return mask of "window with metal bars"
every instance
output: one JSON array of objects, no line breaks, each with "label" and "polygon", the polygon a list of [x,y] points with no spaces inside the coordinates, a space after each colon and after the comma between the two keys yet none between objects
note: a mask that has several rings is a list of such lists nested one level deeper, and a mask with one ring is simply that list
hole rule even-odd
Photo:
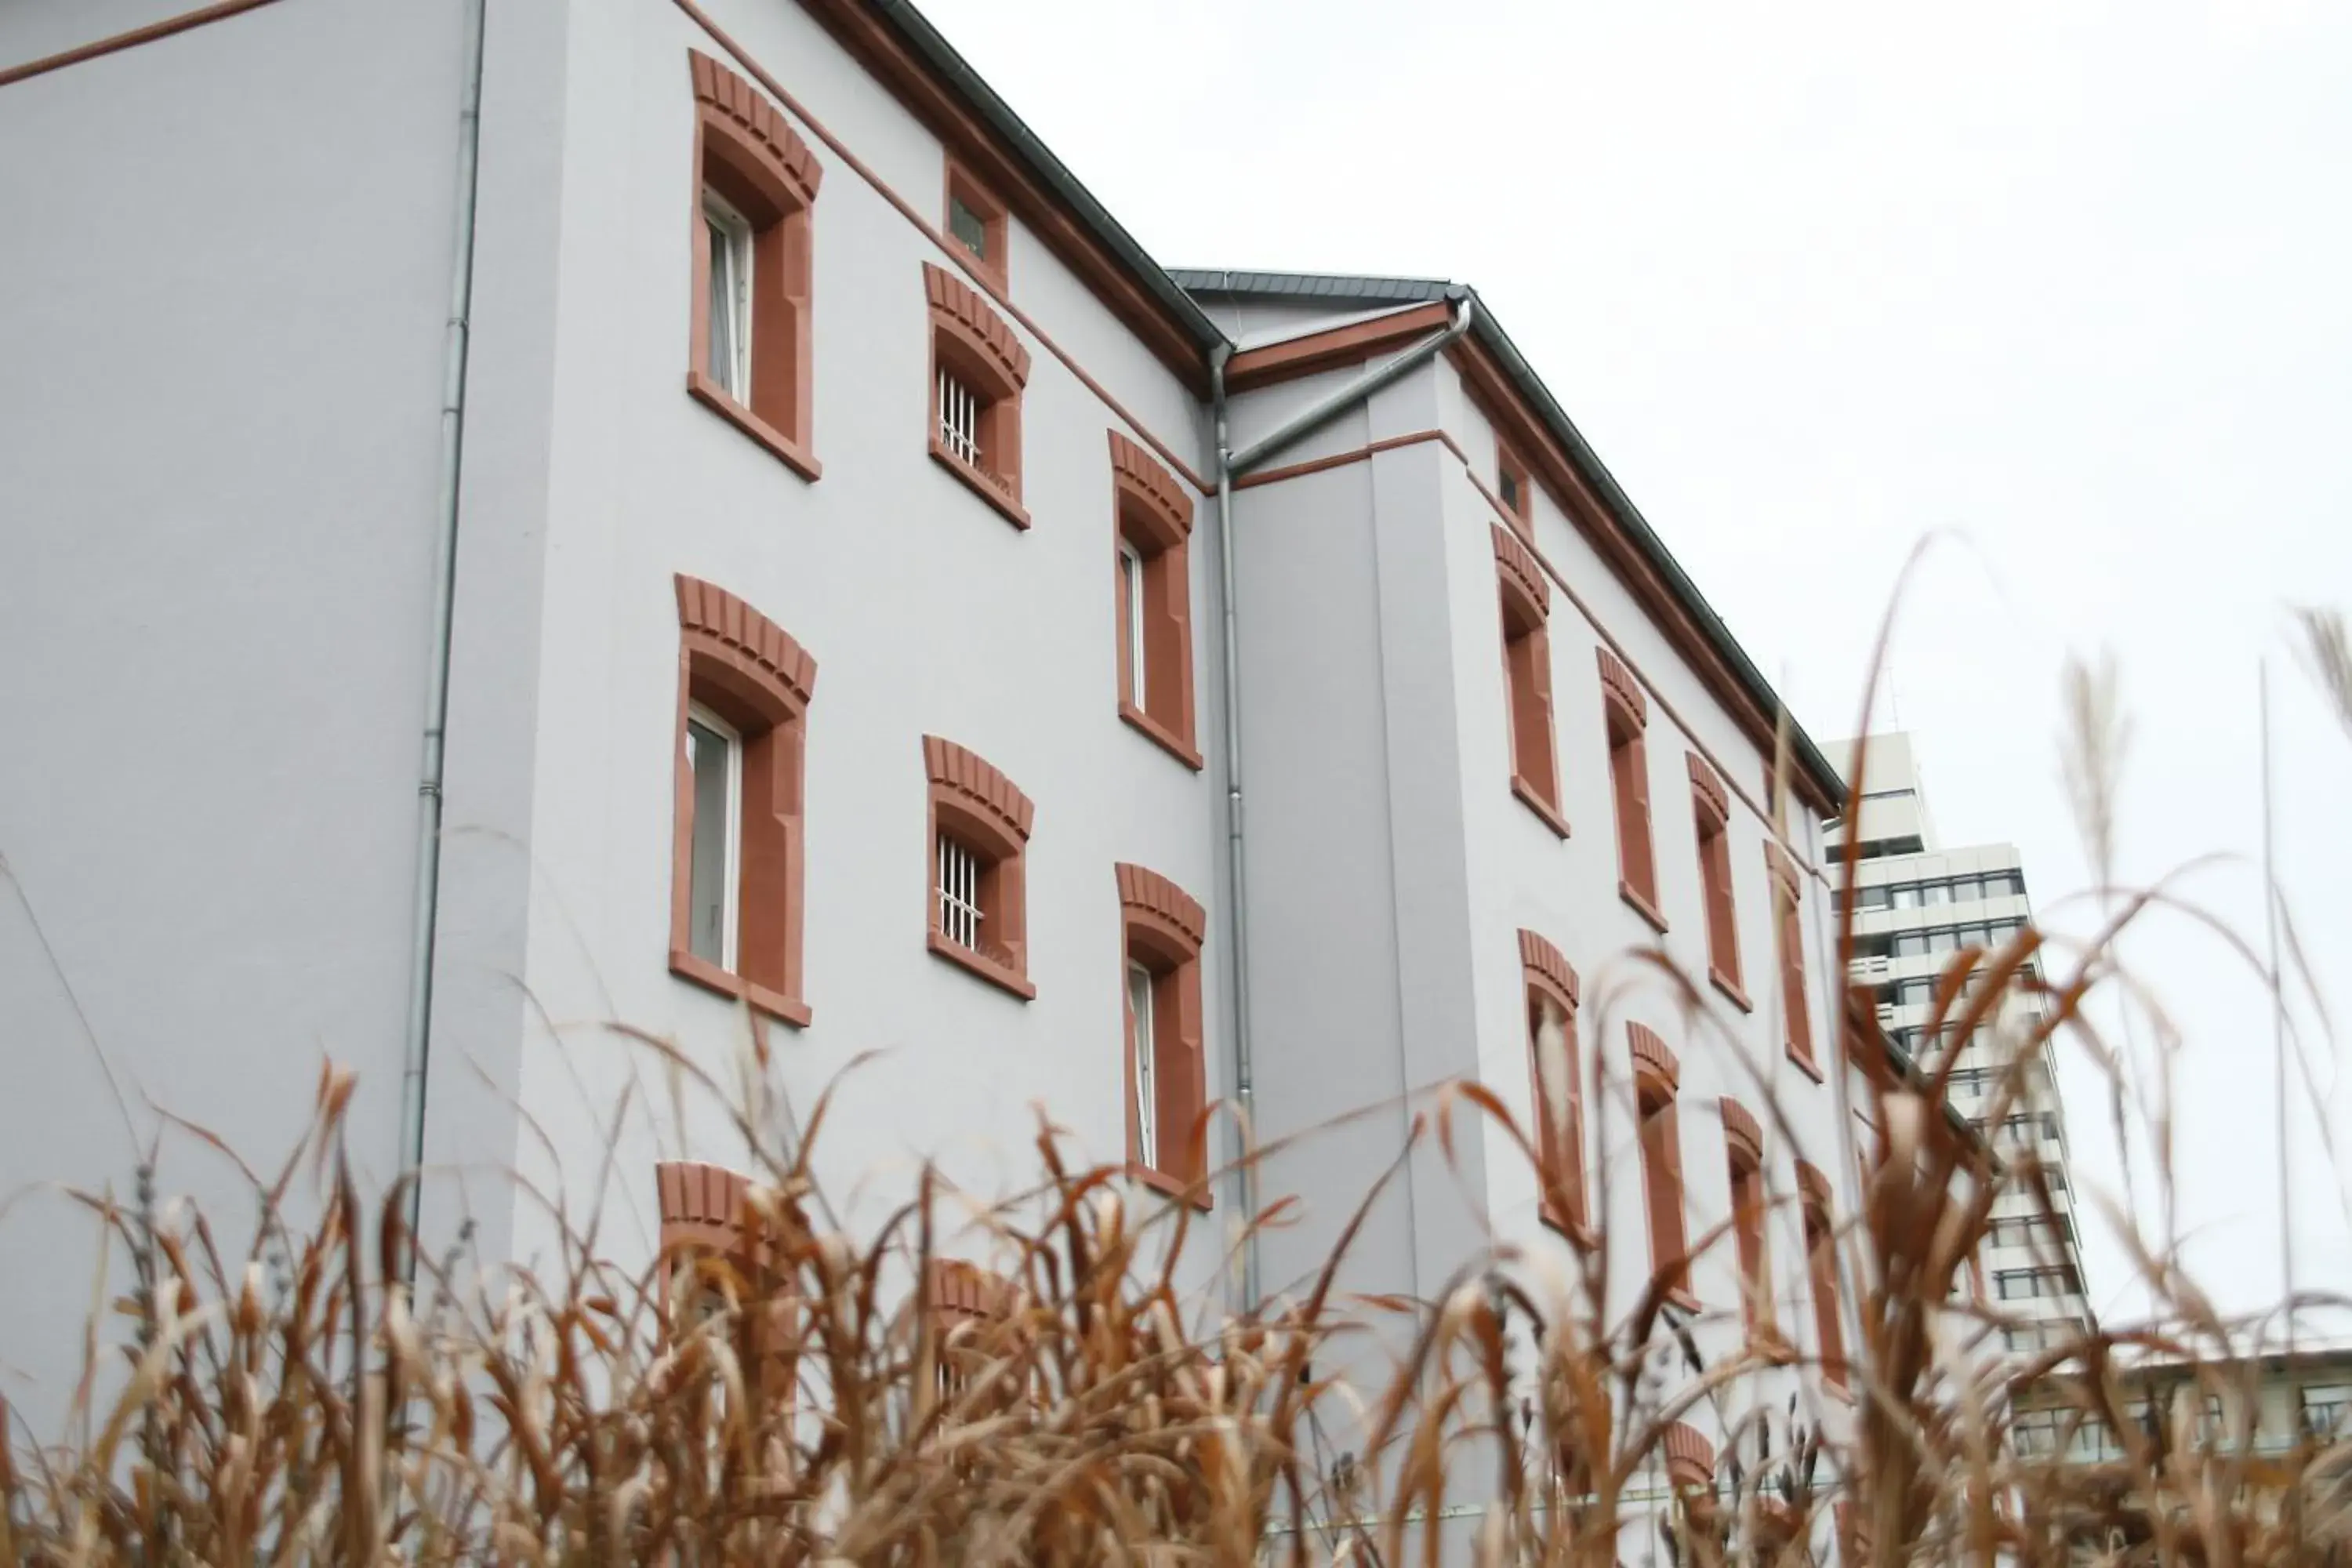
[{"label": "window with metal bars", "polygon": [[943,937],[966,948],[980,951],[983,912],[980,900],[981,865],[973,850],[942,832],[937,838],[937,875],[935,889],[939,906],[939,925]]},{"label": "window with metal bars", "polygon": [[983,406],[973,392],[946,368],[938,372],[939,435],[942,446],[954,457],[975,467],[983,467],[981,439],[981,416]]}]

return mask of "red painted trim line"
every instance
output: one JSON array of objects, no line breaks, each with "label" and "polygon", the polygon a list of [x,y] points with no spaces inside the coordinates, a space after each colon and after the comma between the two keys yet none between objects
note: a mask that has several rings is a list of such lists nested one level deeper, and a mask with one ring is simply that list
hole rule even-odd
[{"label": "red painted trim line", "polygon": [[15,67],[0,68],[0,88],[219,21],[271,4],[274,0],[220,0],[220,2]]}]

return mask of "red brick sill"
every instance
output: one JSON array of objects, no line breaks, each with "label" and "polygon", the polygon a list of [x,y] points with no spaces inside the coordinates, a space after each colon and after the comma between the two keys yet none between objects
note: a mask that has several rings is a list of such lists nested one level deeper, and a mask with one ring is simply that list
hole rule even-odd
[{"label": "red brick sill", "polygon": [[672,949],[669,953],[669,970],[677,976],[724,996],[742,1002],[766,1015],[794,1027],[807,1027],[812,1020],[812,1011],[806,1003],[785,995],[711,963],[688,951]]},{"label": "red brick sill", "polygon": [[690,395],[761,446],[779,460],[809,481],[821,479],[822,467],[813,454],[740,404],[701,370],[689,369],[687,386]]},{"label": "red brick sill", "polygon": [[1545,823],[1556,836],[1563,839],[1570,837],[1570,828],[1567,820],[1549,802],[1546,801],[1528,781],[1515,772],[1511,779],[1512,793]]},{"label": "red brick sill", "polygon": [[1129,1161],[1123,1169],[1127,1176],[1141,1184],[1175,1200],[1186,1203],[1200,1212],[1211,1212],[1214,1206],[1213,1195],[1205,1184],[1195,1185],[1151,1167]]},{"label": "red brick sill", "polygon": [[1664,934],[1670,929],[1665,918],[1643,894],[1628,881],[1621,879],[1619,889],[1621,900],[1633,909],[1657,933]]},{"label": "red brick sill", "polygon": [[1787,1058],[1801,1071],[1817,1083],[1825,1082],[1825,1075],[1822,1068],[1808,1056],[1799,1051],[1794,1045],[1787,1047]]},{"label": "red brick sill", "polygon": [[1745,1012],[1754,1012],[1753,1004],[1737,981],[1723,973],[1711,963],[1709,967],[1709,978],[1715,988]]},{"label": "red brick sill", "polygon": [[1030,515],[992,477],[947,449],[934,429],[929,437],[929,450],[932,458],[998,511],[1016,528],[1026,531],[1033,525]]},{"label": "red brick sill", "polygon": [[1130,726],[1139,731],[1192,770],[1198,772],[1203,768],[1204,761],[1201,753],[1189,742],[1130,701],[1123,699],[1119,704],[1119,716]]},{"label": "red brick sill", "polygon": [[980,977],[1025,1001],[1034,1000],[1036,988],[1024,975],[996,961],[946,938],[936,930],[928,933],[928,944],[930,952],[968,970]]}]

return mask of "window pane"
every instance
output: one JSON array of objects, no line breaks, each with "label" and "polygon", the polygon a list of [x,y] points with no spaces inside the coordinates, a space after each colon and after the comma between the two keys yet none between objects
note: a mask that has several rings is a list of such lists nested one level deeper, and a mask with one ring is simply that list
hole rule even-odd
[{"label": "window pane", "polygon": [[1890,890],[1884,887],[1860,889],[1858,892],[1860,907],[1866,910],[1888,908],[1890,904]]},{"label": "window pane", "polygon": [[1927,951],[1927,940],[1925,933],[1912,932],[1900,935],[1895,940],[1895,956],[1914,956],[1923,954]]},{"label": "window pane", "polygon": [[1145,639],[1144,563],[1135,546],[1122,542],[1119,551],[1122,595],[1126,607],[1129,684],[1126,695],[1137,707],[1145,707],[1147,691]]},{"label": "window pane", "polygon": [[1975,879],[1955,879],[1949,885],[1949,896],[1952,902],[1957,903],[1972,902],[1979,897],[1979,884]]},{"label": "window pane", "polygon": [[1154,989],[1152,974],[1141,966],[1130,964],[1128,973],[1128,1005],[1134,1045],[1138,1157],[1144,1166],[1159,1168],[1155,1046],[1154,1041]]},{"label": "window pane", "polygon": [[735,293],[733,279],[734,251],[731,234],[718,222],[706,216],[709,258],[707,311],[709,338],[706,374],[732,395],[738,394],[734,383],[735,353],[733,315]]},{"label": "window pane", "polygon": [[1946,885],[1940,882],[1922,884],[1919,889],[1922,903],[1927,906],[1939,906],[1948,902],[1948,892]]},{"label": "window pane", "polygon": [[722,967],[731,966],[730,907],[733,897],[729,867],[734,747],[730,740],[698,721],[688,720],[688,742],[693,789],[692,832],[689,879],[689,949],[695,956]]},{"label": "window pane", "polygon": [[950,230],[953,237],[979,258],[987,259],[987,226],[981,215],[959,197],[950,195],[949,206]]},{"label": "window pane", "polygon": [[1892,907],[1898,909],[1918,908],[1922,904],[1922,889],[1917,885],[1905,885],[1891,888]]}]

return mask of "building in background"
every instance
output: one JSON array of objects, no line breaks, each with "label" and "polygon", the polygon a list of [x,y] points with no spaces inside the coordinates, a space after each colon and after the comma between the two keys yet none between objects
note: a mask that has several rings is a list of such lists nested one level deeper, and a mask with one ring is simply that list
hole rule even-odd
[{"label": "building in background", "polygon": [[[1273,1310],[1333,1251],[1357,1204],[1392,1171],[1435,1085],[1477,1079],[1527,1126],[1551,1107],[1536,1164],[1495,1124],[1417,1144],[1353,1236],[1340,1291],[1433,1301],[1499,1243],[1578,1270],[1605,1255],[1613,1319],[1661,1272],[1710,1366],[1755,1348],[1754,1406],[1851,1409],[1854,1274],[1835,1247],[1856,1200],[1850,1106],[1891,1080],[1886,1050],[1850,1050],[1828,930],[1822,823],[1843,804],[1838,778],[1473,289],[1437,279],[1164,271],[908,5],[856,0],[550,0],[540,5],[439,5],[205,7],[113,37],[59,6],[0,14],[0,458],[11,511],[0,554],[0,847],[21,901],[0,903],[0,1011],[31,1048],[0,1108],[0,1187],[127,1181],[142,1095],[269,1165],[306,1122],[322,1056],[356,1073],[347,1143],[371,1186],[421,1169],[427,1245],[465,1233],[486,1269],[562,1257],[561,1215],[593,1215],[619,1267],[728,1224],[751,1156],[725,1105],[653,1082],[637,1030],[728,1083],[756,1029],[793,1105],[835,1089],[816,1163],[849,1227],[881,1226],[919,1160],[982,1198],[1028,1185],[1040,1114],[1142,1205],[1194,1205],[1177,1283],[1213,1310],[1255,1202],[1297,1200],[1241,1271],[1240,1310]],[[24,1204],[0,1232],[0,1334],[19,1363],[79,1342],[97,1232],[79,1210]],[[253,1208],[234,1172],[175,1137],[157,1179],[219,1216]],[[1253,1187],[1195,1134],[1223,1100],[1284,1142]],[[1711,1478],[1723,1405],[1708,1401],[1675,1438],[1678,1483]],[[16,1411],[46,1431],[72,1384],[55,1368]]]},{"label": "building in background", "polygon": [[[2011,1322],[2001,1330],[2009,1351],[2026,1352],[2060,1342],[2088,1322],[2081,1266],[2076,1201],[2069,1168],[2065,1124],[2047,1041],[2018,1058],[2034,1010],[2046,1004],[2018,994],[2005,1002],[1996,1027],[1958,1040],[1935,1026],[1937,980],[1963,948],[1999,949],[2023,931],[2032,918],[2021,858],[2013,844],[1945,847],[1935,828],[1914,739],[1900,731],[1871,736],[1845,818],[1830,829],[1828,855],[1854,858],[1853,982],[1872,991],[1881,1024],[1895,1045],[1927,1069],[1938,1067],[1957,1048],[1948,1079],[1951,1105],[1979,1129],[2012,1173],[1996,1205],[1983,1263],[1989,1303]],[[2002,1073],[2014,1064],[2018,1089],[1992,1125]],[[1830,750],[1837,764],[1852,771],[1854,742]],[[2025,1155],[2048,1190],[2047,1208],[2033,1177],[2024,1173]]]}]

